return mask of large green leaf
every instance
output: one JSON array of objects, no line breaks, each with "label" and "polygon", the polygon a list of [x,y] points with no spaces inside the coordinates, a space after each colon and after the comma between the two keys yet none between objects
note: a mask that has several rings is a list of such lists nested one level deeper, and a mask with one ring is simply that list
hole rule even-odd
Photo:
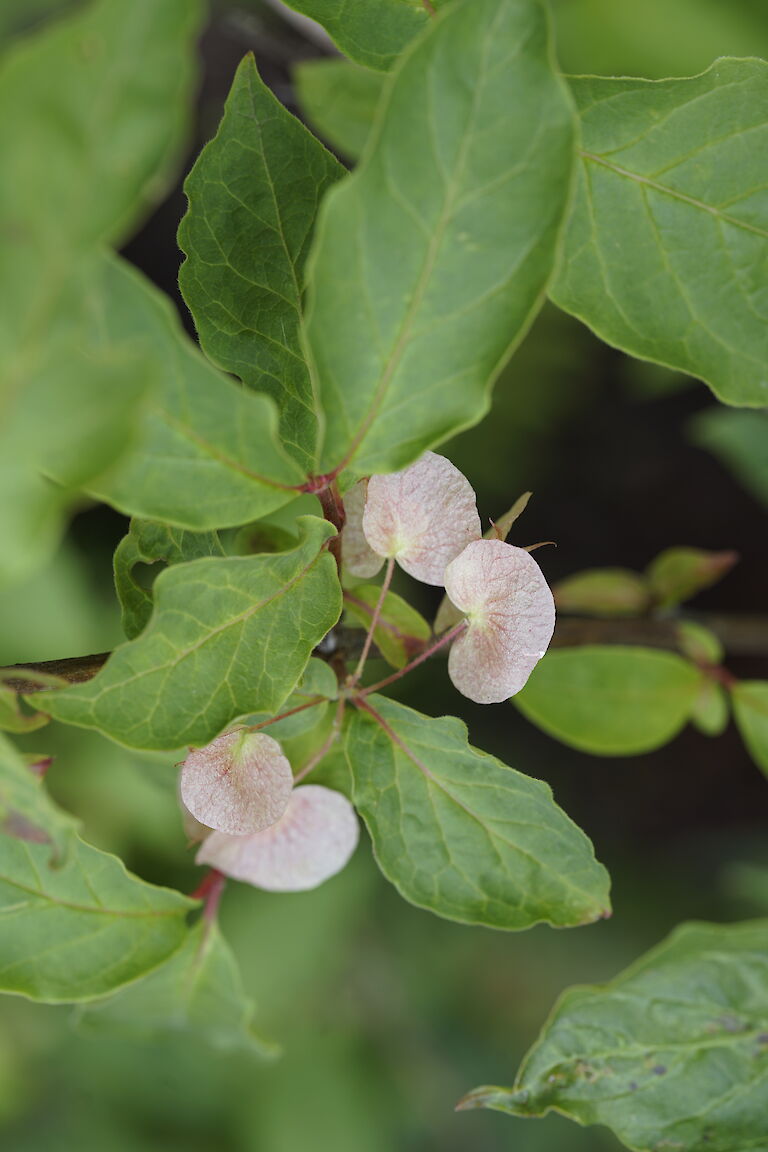
[{"label": "large green leaf", "polygon": [[293,551],[259,556],[201,559],[166,569],[154,582],[155,608],[150,622],[138,637],[116,649],[101,672],[90,681],[62,690],[35,694],[35,703],[66,723],[95,728],[131,747],[171,749],[186,743],[204,745],[237,716],[254,711],[274,712],[297,684],[313,649],[336,622],[341,612],[341,593],[334,561],[325,544],[335,531],[326,521],[308,516],[299,520],[303,538]]},{"label": "large green leaf", "polygon": [[94,0],[68,18],[45,26],[39,33],[19,41],[5,56],[0,67],[0,105],[15,112],[0,121],[0,146],[4,177],[0,194],[0,213],[6,245],[23,251],[27,234],[44,235],[50,247],[47,257],[99,241],[120,242],[162,194],[171,177],[187,127],[187,110],[196,71],[193,49],[204,9],[199,0],[131,0]]},{"label": "large green leaf", "polygon": [[757,412],[734,411],[715,407],[698,415],[691,423],[692,437],[696,444],[711,451],[721,460],[752,495],[768,505],[768,410]]},{"label": "large green leaf", "polygon": [[288,0],[289,7],[315,20],[322,25],[341,50],[353,59],[368,67],[385,70],[391,67],[406,46],[429,23],[429,6],[438,7],[446,1],[440,0],[435,5],[427,5],[421,0]]},{"label": "large green leaf", "polygon": [[[90,481],[119,456],[131,431],[133,410],[141,394],[156,380],[143,345],[104,346],[88,329],[83,291],[94,246],[104,240],[119,241],[163,192],[183,136],[194,68],[191,50],[202,12],[197,0],[172,0],[160,5],[144,0],[126,6],[118,0],[97,0],[67,19],[50,25],[12,47],[0,63],[0,106],[10,111],[0,121],[3,179],[0,188],[0,295],[0,503],[4,546],[0,578],[17,579],[52,550],[73,500],[73,489]],[[61,485],[51,485],[40,473],[56,473]]]},{"label": "large green leaf", "polygon": [[128,265],[116,257],[104,257],[88,288],[107,348],[125,342],[148,349],[159,383],[144,410],[134,443],[113,469],[88,488],[126,514],[173,523],[196,531],[239,524],[258,518],[294,498],[305,476],[301,468],[283,452],[277,437],[277,412],[272,399],[245,389],[211,366],[183,333],[169,301]]},{"label": "large green leaf", "polygon": [[153,601],[152,590],[137,578],[136,566],[163,564],[167,566],[205,557],[225,555],[217,532],[194,533],[156,521],[133,519],[128,534],[120,541],[113,558],[116,591],[121,604],[123,629],[128,639],[134,639],[144,628],[152,615]]},{"label": "large green leaf", "polygon": [[768,64],[758,60],[721,59],[701,76],[678,80],[648,81],[591,77],[575,78],[570,82],[582,119],[582,151],[576,199],[569,218],[560,273],[550,292],[555,303],[586,322],[601,338],[632,354],[679,369],[706,380],[720,399],[730,404],[758,406],[768,403],[768,302],[765,291],[768,263]]},{"label": "large green leaf", "polygon": [[127,873],[120,860],[75,839],[69,847],[63,864],[52,864],[50,846],[0,834],[0,990],[50,1002],[85,1000],[101,996],[138,978],[168,958],[184,942],[186,916],[196,903],[168,889],[154,887]]},{"label": "large green leaf", "polygon": [[344,173],[340,164],[277,100],[261,80],[251,55],[238,68],[217,135],[201,153],[185,184],[190,207],[180,226],[179,244],[188,257],[180,269],[179,284],[193,316],[203,348],[215,363],[240,377],[248,385],[272,396],[281,411],[280,432],[288,451],[306,468],[310,468],[316,450],[318,410],[301,338],[304,266],[322,194]]},{"label": "large green leaf", "polygon": [[686,723],[702,683],[702,676],[695,666],[674,653],[645,648],[616,646],[587,646],[549,652],[537,666],[523,690],[513,698],[515,704],[526,717],[550,735],[581,750],[597,755],[631,755],[649,751],[670,741]]},{"label": "large green leaf", "polygon": [[493,1108],[519,1116],[541,1116],[553,1109],[583,1124],[607,1124],[628,1148],[648,1152],[766,1152],[768,1144],[768,920],[732,925],[687,924],[607,985],[570,988],[560,999],[535,1046],[525,1059],[513,1088],[481,1087],[469,1095],[460,1106]]},{"label": "large green leaf", "polygon": [[546,17],[537,0],[461,0],[438,17],[395,72],[374,138],[360,167],[325,197],[308,274],[310,295],[307,327],[325,419],[325,437],[319,468],[324,473],[349,463],[359,474],[397,469],[488,411],[490,383],[538,308],[549,276],[570,183],[574,127],[566,85],[553,73]]},{"label": "large green leaf", "polygon": [[757,765],[768,777],[768,681],[747,681],[738,683],[731,689],[731,694],[735,721],[750,754]]},{"label": "large green leaf", "polygon": [[348,158],[356,161],[361,156],[368,138],[386,79],[382,74],[341,59],[320,58],[301,62],[294,69],[294,80],[298,100],[302,111],[321,136]]},{"label": "large green leaf", "polygon": [[608,874],[595,859],[590,841],[555,804],[549,786],[517,772],[468,744],[466,727],[455,717],[429,718],[382,696],[368,698],[377,715],[359,711],[352,717],[347,734],[346,753],[353,784],[353,800],[370,832],[378,865],[406,899],[449,919],[507,929],[523,929],[542,921],[559,926],[586,924],[610,913]]},{"label": "large green leaf", "polygon": [[220,1051],[242,1051],[262,1057],[272,1056],[274,1050],[256,1035],[252,1028],[253,1007],[245,996],[236,962],[216,923],[208,923],[201,919],[189,933],[183,945],[163,964],[141,980],[107,999],[89,1004],[79,1014],[79,1023],[90,1029],[107,1029],[111,1033],[128,1033],[146,1041],[168,1033],[184,1033],[191,1042],[203,1042]]}]

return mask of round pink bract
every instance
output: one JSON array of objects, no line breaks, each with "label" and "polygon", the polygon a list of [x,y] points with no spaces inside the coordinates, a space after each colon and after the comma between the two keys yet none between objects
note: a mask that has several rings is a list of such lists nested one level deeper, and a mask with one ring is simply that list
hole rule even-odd
[{"label": "round pink bract", "polygon": [[267,735],[240,730],[223,734],[202,749],[192,749],[183,764],[180,781],[180,794],[184,806],[195,819],[209,828],[235,836],[244,836],[271,826],[282,816],[288,803],[293,783],[292,770],[277,741]]},{"label": "round pink bract", "polygon": [[364,578],[370,578],[376,575],[382,566],[383,558],[373,551],[367,540],[363,531],[363,516],[366,500],[368,480],[361,480],[350,488],[344,495],[345,522],[341,535],[342,560],[345,567],[351,574]]},{"label": "round pink bract", "polygon": [[427,451],[415,464],[399,472],[369,478],[367,497],[363,514],[363,531],[370,547],[380,556],[394,557],[403,569],[418,580],[436,586],[442,585],[447,564],[461,553],[468,543],[481,536],[481,527],[474,491],[466,478],[448,459]]},{"label": "round pink bract", "polygon": [[352,805],[343,795],[319,785],[307,785],[296,788],[291,795],[287,808],[278,823],[263,831],[247,837],[232,837],[215,831],[201,845],[196,858],[198,864],[209,864],[230,877],[269,891],[280,892],[302,891],[314,888],[341,870],[349,860],[358,842],[359,824]]},{"label": "round pink bract", "polygon": [[445,570],[446,593],[454,605],[467,615],[467,630],[454,641],[449,654],[448,671],[454,686],[465,696],[478,703],[498,703],[520,691],[549,644],[555,626],[555,609],[553,597],[539,566],[529,553],[499,540],[478,540],[469,545]]}]

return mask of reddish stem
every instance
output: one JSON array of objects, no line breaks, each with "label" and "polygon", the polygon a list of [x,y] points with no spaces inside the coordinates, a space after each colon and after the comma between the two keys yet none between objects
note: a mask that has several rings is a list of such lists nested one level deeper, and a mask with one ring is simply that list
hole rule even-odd
[{"label": "reddish stem", "polygon": [[[324,517],[328,521],[337,529],[337,535],[329,542],[329,550],[336,560],[337,568],[341,571],[341,534],[345,521],[345,514],[343,501],[336,480],[331,478],[329,483],[315,493],[320,501]],[[322,479],[329,480],[327,476]]]},{"label": "reddish stem", "polygon": [[204,901],[203,914],[204,921],[209,924],[215,921],[222,894],[226,884],[226,876],[213,867],[207,874],[196,890],[191,894],[191,898]]},{"label": "reddish stem", "polygon": [[462,620],[421,653],[403,668],[378,682],[365,688],[352,696],[353,703],[358,703],[362,698],[395,682],[407,674],[463,632],[467,626],[467,620]]},{"label": "reddish stem", "polygon": [[301,712],[309,708],[316,706],[324,701],[326,697],[317,696],[305,703],[292,708],[278,715],[254,725],[247,726],[248,731],[255,732],[288,717]]}]

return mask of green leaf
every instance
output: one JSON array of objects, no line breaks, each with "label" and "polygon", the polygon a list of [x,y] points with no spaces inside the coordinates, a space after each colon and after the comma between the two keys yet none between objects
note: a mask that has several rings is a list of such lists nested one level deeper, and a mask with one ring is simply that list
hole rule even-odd
[{"label": "green leaf", "polygon": [[49,723],[50,717],[44,713],[37,711],[31,712],[23,709],[17,692],[0,682],[0,729],[17,734],[33,732]]},{"label": "green leaf", "polygon": [[181,1033],[191,1042],[202,1042],[221,1052],[240,1051],[263,1058],[273,1056],[276,1050],[257,1036],[252,1027],[253,1005],[246,999],[236,962],[217,925],[200,920],[187,935],[183,945],[166,962],[139,981],[108,999],[91,1003],[79,1012],[78,1023],[88,1029],[130,1034],[144,1041],[150,1041],[165,1034]]},{"label": "green leaf", "polygon": [[115,464],[126,448],[138,418],[136,408],[144,392],[155,384],[160,376],[141,341],[106,343],[92,320],[88,288],[94,261],[72,257],[65,286],[52,277],[47,283],[48,293],[30,325],[24,306],[24,279],[41,277],[42,261],[36,270],[19,266],[17,277],[0,269],[0,283],[7,284],[9,303],[0,322],[0,531],[4,544],[0,565],[0,581],[17,580],[51,554],[62,532],[67,514],[79,490]]},{"label": "green leaf", "polygon": [[606,1124],[628,1148],[649,1152],[764,1152],[766,1145],[766,1089],[768,1085],[768,920],[732,925],[686,924],[608,984],[571,988],[561,997],[535,1046],[526,1057],[512,1088],[482,1087],[469,1094],[459,1107],[486,1107],[529,1118],[555,1110],[582,1124]]},{"label": "green leaf", "polygon": [[699,591],[715,584],[727,574],[738,560],[738,554],[732,551],[715,552],[689,547],[674,547],[661,552],[649,565],[646,573],[655,601],[663,608],[673,607],[691,597]]},{"label": "green leaf", "polygon": [[161,381],[145,412],[134,444],[112,471],[88,488],[98,496],[129,515],[164,521],[196,531],[241,524],[256,519],[294,498],[305,474],[283,451],[277,440],[277,415],[272,399],[244,389],[210,365],[183,333],[169,301],[129,266],[115,257],[105,259],[90,286],[106,344],[128,342],[148,348]]},{"label": "green leaf", "polygon": [[123,630],[129,639],[134,639],[144,628],[152,615],[153,601],[152,590],[138,581],[135,569],[137,564],[152,565],[159,563],[168,566],[204,557],[225,555],[216,532],[194,533],[155,521],[135,519],[131,523],[129,532],[120,542],[114,554],[114,575],[116,591],[121,605]]},{"label": "green leaf", "polygon": [[712,737],[720,736],[727,727],[729,716],[729,705],[727,693],[722,685],[712,680],[705,680],[702,684],[698,694],[694,701],[690,718],[693,725],[705,735]]},{"label": "green leaf", "polygon": [[[314,698],[323,697],[323,702],[306,708],[292,716],[270,723],[266,729],[266,734],[282,742],[302,735],[318,727],[326,718],[328,709],[328,701],[335,699],[338,695],[338,681],[331,667],[323,660],[313,657],[309,661],[296,688],[281,707],[280,713],[304,706]],[[243,721],[248,726],[260,724],[274,718],[271,712],[249,714]]]},{"label": "green leaf", "polygon": [[96,998],[141,977],[169,957],[184,942],[186,915],[197,903],[169,890],[150,885],[129,874],[118,859],[74,839],[62,865],[52,865],[50,847],[0,834],[0,990],[48,1002],[71,1002]]},{"label": "green leaf", "polygon": [[324,198],[308,273],[310,299],[307,328],[326,425],[319,470],[326,473],[349,463],[359,475],[401,468],[461,428],[478,421],[488,409],[490,383],[538,309],[550,273],[570,183],[574,120],[565,85],[553,72],[547,24],[538,0],[461,0],[438,17],[395,72],[374,138],[361,165]]},{"label": "green leaf", "polygon": [[765,774],[768,775],[768,681],[747,681],[738,683],[730,690],[736,724],[752,758]]},{"label": "green leaf", "polygon": [[677,633],[681,652],[696,663],[719,665],[722,661],[725,654],[723,645],[718,636],[700,624],[686,620],[677,621]]},{"label": "green leaf", "polygon": [[301,62],[295,66],[293,74],[297,97],[302,111],[317,132],[342,154],[354,161],[359,160],[367,141],[386,79],[382,74],[341,59],[322,58]]},{"label": "green leaf", "polygon": [[[192,47],[203,11],[197,0],[171,0],[162,6],[146,0],[126,5],[117,0],[97,0],[68,19],[56,22],[13,46],[0,61],[0,106],[15,109],[0,122],[0,152],[4,162],[0,195],[0,278],[4,300],[0,324],[0,530],[4,542],[0,579],[16,580],[45,559],[57,542],[76,489],[90,482],[117,459],[132,431],[134,407],[155,378],[141,346],[105,347],[86,326],[82,280],[88,280],[90,259],[101,241],[121,241],[166,188],[185,130],[194,70]],[[60,486],[52,485],[41,473],[56,476]]]},{"label": "green leaf", "polygon": [[552,736],[578,749],[597,755],[630,755],[650,751],[670,741],[687,722],[703,676],[692,664],[672,653],[651,649],[617,646],[588,646],[549,652],[536,667],[523,690],[514,697],[514,702],[526,718]]},{"label": "green leaf", "polygon": [[768,505],[768,452],[765,447],[768,442],[768,412],[745,412],[724,410],[715,407],[697,415],[691,423],[692,438],[695,443],[715,454],[753,496]]},{"label": "green leaf", "polygon": [[[373,639],[384,658],[395,668],[401,668],[422,651],[431,635],[430,624],[409,604],[394,592],[387,592]],[[357,585],[344,592],[344,601],[347,612],[367,629],[370,625],[380,594],[380,588],[375,585]]]},{"label": "green leaf", "polygon": [[58,808],[50,798],[41,777],[32,770],[14,746],[4,736],[0,734],[0,841],[5,836],[48,846],[48,855],[54,849],[57,858],[61,858],[65,853],[74,829],[74,821]]},{"label": "green leaf", "polygon": [[428,718],[394,701],[374,695],[367,700],[377,716],[359,710],[351,719],[346,742],[347,759],[354,783],[353,799],[369,830],[380,869],[406,899],[449,919],[507,929],[523,929],[542,921],[562,927],[583,924],[610,914],[608,874],[596,860],[589,840],[554,803],[549,786],[517,772],[467,744],[467,729],[457,718]]},{"label": "green leaf", "polygon": [[[46,25],[38,34],[20,40],[5,56],[0,67],[0,105],[16,110],[0,122],[0,146],[4,175],[0,197],[0,220],[6,245],[23,251],[27,234],[44,235],[49,245],[46,258],[53,263],[62,250],[105,241],[120,243],[169,185],[187,128],[187,115],[195,77],[194,47],[204,9],[199,0],[131,0],[95,0],[69,18]],[[44,269],[39,269],[41,293],[45,282]]]},{"label": "green leaf", "polygon": [[63,722],[96,729],[131,747],[173,749],[185,744],[203,745],[237,717],[256,710],[274,714],[299,681],[312,650],[337,621],[341,610],[341,593],[334,562],[325,545],[335,530],[325,521],[306,516],[298,521],[303,538],[293,551],[272,555],[202,559],[168,568],[156,579],[154,616],[139,637],[117,648],[97,677],[61,691],[37,693],[34,701]]},{"label": "green leaf", "polygon": [[645,579],[633,571],[617,568],[584,570],[560,581],[552,588],[558,612],[583,614],[599,617],[613,617],[636,616],[642,614],[649,604],[649,589]]},{"label": "green leaf", "polygon": [[260,78],[252,56],[246,56],[237,71],[217,135],[200,154],[185,184],[190,207],[179,229],[179,245],[188,256],[179,273],[179,285],[193,316],[203,349],[216,364],[240,377],[247,385],[272,396],[281,412],[280,433],[287,450],[306,469],[310,469],[316,450],[318,407],[302,343],[302,299],[305,261],[321,196],[345,171],[338,162],[276,99]]},{"label": "green leaf", "polygon": [[560,273],[550,292],[554,303],[587,323],[602,339],[635,356],[658,362],[705,380],[721,400],[729,404],[759,406],[768,403],[768,305],[764,290],[768,266],[768,113],[768,64],[759,60],[721,59],[699,77],[658,81],[580,77],[570,82],[582,120],[582,151],[577,191],[567,229]]},{"label": "green leaf", "polygon": [[[315,20],[323,26],[341,51],[359,63],[375,69],[387,70],[394,64],[398,56],[429,22],[429,12],[422,0],[306,0],[288,0],[289,7]],[[446,0],[439,0],[435,7],[441,6]]]}]

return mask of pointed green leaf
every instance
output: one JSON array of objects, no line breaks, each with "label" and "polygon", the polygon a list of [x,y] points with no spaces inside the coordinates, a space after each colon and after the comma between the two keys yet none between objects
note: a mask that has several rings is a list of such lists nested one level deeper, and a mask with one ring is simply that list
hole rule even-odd
[{"label": "pointed green leaf", "polygon": [[135,638],[145,627],[151,616],[153,604],[152,590],[137,579],[135,569],[138,564],[150,565],[161,564],[167,566],[205,557],[225,555],[216,532],[194,533],[155,521],[134,519],[131,523],[129,532],[120,542],[114,554],[114,574],[116,591],[121,605],[123,630],[129,639]]},{"label": "pointed green leaf", "polygon": [[146,1042],[168,1033],[183,1034],[191,1043],[202,1042],[221,1052],[240,1051],[264,1058],[274,1055],[275,1049],[257,1036],[252,1027],[253,1006],[245,995],[236,962],[217,925],[200,920],[187,936],[182,946],[166,962],[139,981],[108,999],[88,1004],[79,1014],[77,1023],[88,1029],[130,1034]]},{"label": "pointed green leaf", "polygon": [[50,1002],[71,1002],[96,998],[137,979],[167,959],[184,942],[186,914],[197,905],[177,892],[152,886],[129,874],[118,859],[74,839],[62,864],[52,863],[50,846],[0,834],[0,990]]},{"label": "pointed green leaf", "polygon": [[174,566],[161,573],[155,584],[155,609],[149,624],[138,638],[117,648],[96,678],[64,690],[35,694],[38,705],[66,723],[95,728],[131,747],[174,749],[185,743],[203,745],[237,717],[252,711],[276,712],[298,682],[312,650],[337,621],[341,610],[341,593],[334,560],[325,546],[334,529],[325,521],[309,517],[299,520],[303,538],[293,551],[272,555],[202,559]]},{"label": "pointed green leaf", "polygon": [[626,569],[606,568],[602,569],[591,569],[576,573],[558,582],[553,588],[556,606],[559,612],[582,614],[599,617],[639,616],[647,608],[650,598],[646,579],[634,572]]},{"label": "pointed green leaf", "polygon": [[284,452],[277,441],[277,413],[272,399],[246,390],[215,369],[183,334],[169,301],[124,261],[105,257],[90,288],[106,344],[131,341],[150,350],[160,383],[145,410],[133,445],[113,470],[89,487],[94,493],[127,514],[168,522],[197,531],[246,523],[293,499],[305,475]]},{"label": "pointed green leaf", "polygon": [[321,58],[302,62],[295,66],[293,74],[300,108],[311,124],[325,140],[345,156],[355,161],[360,158],[368,139],[386,78],[380,73],[342,59]]},{"label": "pointed green leaf", "polygon": [[752,758],[768,777],[768,681],[747,681],[737,683],[731,691],[735,720],[745,744]]},{"label": "pointed green leaf", "polygon": [[[401,668],[422,651],[431,635],[430,625],[409,603],[393,592],[387,592],[373,639],[384,658],[395,668]],[[380,594],[380,588],[375,585],[357,585],[344,592],[344,601],[347,612],[365,628],[369,628]]]},{"label": "pointed green leaf", "polygon": [[374,696],[367,699],[377,716],[359,710],[350,721],[345,751],[354,783],[353,800],[369,829],[379,867],[405,898],[446,918],[506,929],[523,929],[542,921],[559,926],[580,925],[610,914],[608,874],[596,860],[589,840],[555,804],[549,786],[517,772],[468,744],[466,727],[454,717],[429,718],[384,697]]},{"label": "pointed green leaf", "polygon": [[732,551],[717,552],[688,547],[673,547],[661,552],[649,565],[646,573],[654,598],[660,606],[666,608],[673,607],[695,595],[699,591],[716,583],[726,575],[738,560],[738,554]]},{"label": "pointed green leaf", "polygon": [[179,229],[179,244],[187,257],[179,273],[179,285],[194,318],[202,346],[212,360],[254,389],[270,394],[280,409],[280,434],[288,452],[306,469],[310,469],[316,450],[318,408],[301,340],[304,268],[320,197],[345,172],[339,163],[276,99],[260,77],[250,54],[238,68],[217,135],[201,153],[184,185],[190,205]]},{"label": "pointed green leaf", "polygon": [[658,362],[705,380],[721,400],[729,404],[759,406],[768,404],[768,303],[765,292],[768,255],[768,63],[754,59],[721,59],[699,77],[658,81],[577,77],[570,82],[581,115],[582,147],[577,193],[567,227],[560,273],[550,292],[554,303],[588,323],[601,338],[635,356]]},{"label": "pointed green leaf", "polygon": [[[342,51],[356,61],[371,68],[386,70],[394,64],[398,56],[429,22],[429,10],[422,0],[288,0],[289,7],[321,24]],[[438,0],[434,7],[443,5],[446,0]]]},{"label": "pointed green leaf", "polygon": [[650,751],[670,741],[686,723],[702,681],[702,675],[694,665],[671,652],[617,645],[613,646],[587,646],[549,652],[536,667],[525,687],[512,699],[523,715],[550,735],[578,749],[597,755],[631,755]]},{"label": "pointed green leaf", "polygon": [[606,1124],[628,1148],[650,1152],[765,1152],[768,1087],[768,920],[729,925],[688,923],[608,984],[571,988],[561,997],[535,1046],[526,1057],[513,1088],[482,1087],[469,1094],[459,1107],[486,1107],[525,1117],[542,1116],[553,1109],[582,1124]]},{"label": "pointed green leaf", "polygon": [[741,412],[714,408],[698,415],[691,423],[693,441],[717,456],[735,476],[740,483],[757,499],[768,505],[768,410],[757,412]]},{"label": "pointed green leaf", "polygon": [[413,462],[421,452],[480,419],[489,406],[489,386],[540,305],[551,267],[570,184],[574,126],[568,91],[553,71],[546,18],[538,0],[461,0],[431,22],[427,33],[406,55],[393,78],[375,136],[360,167],[329,193],[323,204],[308,273],[310,298],[307,327],[325,419],[325,437],[319,468],[324,473],[349,462],[359,474],[394,470]]}]

